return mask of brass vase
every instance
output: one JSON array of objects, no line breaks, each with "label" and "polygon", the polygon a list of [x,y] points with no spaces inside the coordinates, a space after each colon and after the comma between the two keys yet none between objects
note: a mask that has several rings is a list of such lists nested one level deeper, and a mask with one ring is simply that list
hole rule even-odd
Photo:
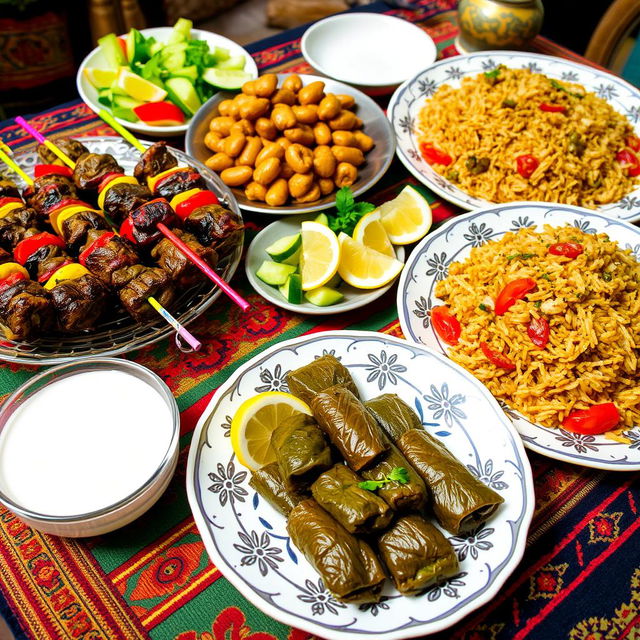
[{"label": "brass vase", "polygon": [[523,49],[541,30],[544,12],[541,0],[460,0],[458,7],[458,18],[459,34],[456,44],[461,52],[466,53],[475,51],[499,49]]}]

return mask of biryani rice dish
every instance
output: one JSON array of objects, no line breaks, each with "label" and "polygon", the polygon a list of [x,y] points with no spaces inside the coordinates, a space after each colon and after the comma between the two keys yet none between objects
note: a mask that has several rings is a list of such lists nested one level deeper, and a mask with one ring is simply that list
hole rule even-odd
[{"label": "biryani rice dish", "polygon": [[423,157],[435,170],[471,196],[498,203],[519,200],[533,200],[571,204],[591,208],[618,201],[632,191],[640,173],[640,142],[626,118],[611,107],[605,100],[586,90],[581,85],[558,81],[526,69],[511,69],[501,66],[491,71],[463,79],[459,89],[444,84],[426,102],[419,115],[419,144]]},{"label": "biryani rice dish", "polygon": [[[460,324],[459,338],[448,355],[483,382],[493,394],[532,421],[550,427],[559,427],[570,413],[613,401],[621,417],[612,436],[640,423],[640,391],[638,358],[640,354],[640,264],[628,249],[622,249],[605,234],[589,234],[571,226],[556,228],[546,225],[543,232],[523,228],[473,249],[467,260],[450,264],[447,277],[436,284],[435,292]],[[504,311],[504,293],[515,282],[530,284],[511,297],[510,306]],[[546,328],[546,341],[539,338],[544,332],[530,333],[531,325]],[[557,247],[574,256],[553,254]],[[573,245],[573,253],[561,248]],[[497,366],[501,358],[508,364]]]}]

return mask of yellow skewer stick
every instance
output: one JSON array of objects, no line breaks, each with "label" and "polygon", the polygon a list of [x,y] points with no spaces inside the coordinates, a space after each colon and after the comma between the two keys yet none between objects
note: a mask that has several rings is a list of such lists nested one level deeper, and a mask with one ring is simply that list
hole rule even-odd
[{"label": "yellow skewer stick", "polygon": [[43,144],[70,168],[74,169],[76,163],[72,160],[60,149],[56,145],[49,141],[33,127],[27,123],[23,117],[19,116],[14,120],[29,133],[41,144]]},{"label": "yellow skewer stick", "polygon": [[110,113],[103,109],[98,112],[98,116],[102,119],[109,125],[121,136],[143,154],[146,150],[146,149],[139,140],[119,123],[114,118]]},{"label": "yellow skewer stick", "polygon": [[14,160],[1,149],[0,150],[0,159],[24,181],[28,185],[33,185],[33,179],[24,172],[17,164]]}]

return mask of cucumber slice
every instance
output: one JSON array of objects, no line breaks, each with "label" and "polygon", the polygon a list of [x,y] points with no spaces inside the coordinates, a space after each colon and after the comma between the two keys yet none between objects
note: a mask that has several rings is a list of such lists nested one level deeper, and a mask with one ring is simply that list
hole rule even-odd
[{"label": "cucumber slice", "polygon": [[165,81],[165,88],[171,101],[175,103],[188,117],[192,116],[201,106],[201,102],[193,84],[189,79],[182,77],[174,77]]},{"label": "cucumber slice", "polygon": [[314,223],[315,222],[328,226],[329,222],[328,217],[325,213],[321,213],[314,219]]},{"label": "cucumber slice", "polygon": [[162,63],[164,68],[170,71],[183,68],[185,64],[186,60],[186,52],[177,50],[165,56],[163,54]]},{"label": "cucumber slice", "polygon": [[267,284],[274,286],[284,285],[291,274],[295,272],[296,268],[295,266],[265,260],[256,273],[257,277]]},{"label": "cucumber slice", "polygon": [[98,102],[104,106],[110,107],[112,103],[112,90],[109,88],[103,88],[98,90]]},{"label": "cucumber slice", "polygon": [[228,49],[221,47],[215,46],[213,52],[210,53],[210,55],[215,62],[216,65],[220,63],[229,59],[230,57],[230,53]]},{"label": "cucumber slice", "polygon": [[279,290],[288,302],[296,304],[302,303],[302,292],[301,275],[293,272],[287,279],[284,285],[280,286]]},{"label": "cucumber slice", "polygon": [[112,98],[113,105],[123,109],[133,109],[138,106],[144,103],[129,96],[119,95],[114,95]]},{"label": "cucumber slice", "polygon": [[243,71],[219,69],[215,68],[209,68],[204,71],[202,78],[207,83],[219,88],[231,90],[241,88],[244,83],[252,79],[252,75]]},{"label": "cucumber slice", "polygon": [[[266,253],[276,262],[284,262],[298,252],[302,242],[300,233],[297,234],[283,237],[278,240],[266,248]],[[291,262],[287,262],[287,264],[295,264]]]},{"label": "cucumber slice", "polygon": [[193,22],[191,20],[184,18],[179,18],[175,24],[173,28],[174,32],[181,34],[185,40],[189,40],[191,37],[191,30],[193,26]]},{"label": "cucumber slice", "polygon": [[164,44],[157,41],[155,41],[150,45],[149,50],[149,56],[152,57],[158,53],[163,49],[165,45]]},{"label": "cucumber slice", "polygon": [[315,305],[321,307],[334,305],[344,299],[344,295],[340,292],[326,286],[322,286],[306,292],[304,296],[306,300]]},{"label": "cucumber slice", "polygon": [[228,59],[219,61],[216,65],[216,69],[227,70],[244,70],[246,63],[246,57],[242,54],[235,56],[230,56]]},{"label": "cucumber slice", "polygon": [[115,34],[111,33],[99,39],[98,44],[102,52],[108,67],[117,70],[122,65],[126,65],[127,61],[121,47]]},{"label": "cucumber slice", "polygon": [[134,64],[136,62],[142,62],[147,59],[148,55],[145,38],[137,29],[133,28],[132,27],[126,39],[127,47],[127,58],[130,64]]},{"label": "cucumber slice", "polygon": [[194,82],[198,79],[198,70],[196,65],[192,65],[188,67],[182,67],[175,70],[171,70],[168,77],[172,78],[175,77],[181,77],[186,78]]},{"label": "cucumber slice", "polygon": [[131,122],[137,122],[139,119],[131,108],[123,107],[114,104],[111,108],[112,113],[114,117],[122,119]]}]

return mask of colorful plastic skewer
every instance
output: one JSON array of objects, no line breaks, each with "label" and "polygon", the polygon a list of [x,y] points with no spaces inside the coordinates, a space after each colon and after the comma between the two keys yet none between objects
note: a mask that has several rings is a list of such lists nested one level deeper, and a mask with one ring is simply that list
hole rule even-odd
[{"label": "colorful plastic skewer", "polygon": [[[177,334],[186,341],[193,350],[198,351],[203,344],[196,338],[152,296],[146,298],[151,306],[175,329]],[[24,172],[10,156],[8,156],[0,147],[0,159],[12,170],[28,185],[33,185],[33,179]],[[176,339],[177,346],[184,352],[185,350]]]},{"label": "colorful plastic skewer", "polygon": [[[245,312],[250,308],[250,304],[243,298],[205,262],[163,224],[159,223],[157,229],[184,254],[212,281]],[[21,117],[16,117],[15,121],[19,124],[40,143],[44,144],[66,163],[71,169],[75,169],[75,163],[71,160],[53,143],[47,140]],[[145,147],[131,134],[120,126],[106,111],[101,111],[108,117],[104,120],[123,136],[122,131],[126,131],[125,139],[133,144],[138,150],[146,151]],[[135,139],[135,144],[131,141]]]}]

